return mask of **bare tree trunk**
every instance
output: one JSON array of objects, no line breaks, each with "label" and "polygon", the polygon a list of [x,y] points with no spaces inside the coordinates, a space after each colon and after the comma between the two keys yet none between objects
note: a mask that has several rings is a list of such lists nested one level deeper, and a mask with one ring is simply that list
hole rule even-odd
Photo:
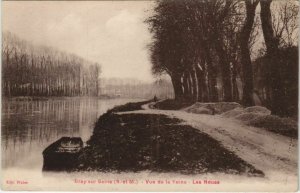
[{"label": "bare tree trunk", "polygon": [[249,40],[250,36],[253,26],[255,15],[255,13],[256,7],[259,2],[258,0],[254,1],[251,1],[245,0],[246,8],[246,18],[245,23],[241,31],[240,36],[240,37],[241,58],[243,77],[243,94],[242,103],[246,106],[250,106],[254,105],[253,94],[253,73],[251,60],[249,46]]},{"label": "bare tree trunk", "polygon": [[222,77],[223,91],[223,100],[227,102],[233,101],[232,100],[232,88],[231,79],[230,64],[225,52],[225,51],[223,48],[223,42],[219,40],[216,45],[216,50],[218,54],[220,62],[221,68]]},{"label": "bare tree trunk", "polygon": [[191,72],[189,71],[187,71],[187,78],[189,87],[188,92],[188,96],[187,100],[192,100],[193,98],[193,87],[194,87],[192,79]]},{"label": "bare tree trunk", "polygon": [[232,83],[232,97],[233,101],[237,101],[235,102],[239,101],[239,93],[237,85],[237,79],[236,81],[237,77],[237,73],[236,66],[235,64],[232,71],[232,81],[231,79]]},{"label": "bare tree trunk", "polygon": [[[204,47],[205,51],[204,50],[205,63],[204,63],[206,74],[207,72],[207,78],[206,75],[204,75],[205,79],[205,84],[207,91],[207,95],[204,99],[204,102],[214,102],[218,101],[218,96],[217,87],[217,79],[216,81],[217,75],[217,71],[213,65],[210,53],[210,48],[207,44],[209,43],[205,42],[207,43],[204,43]],[[206,77],[207,79],[207,84],[206,81]]]},{"label": "bare tree trunk", "polygon": [[201,69],[199,65],[196,65],[196,72],[198,84],[198,97],[197,101],[203,102],[204,100],[205,94],[206,96],[205,89],[205,78],[203,70]]},{"label": "bare tree trunk", "polygon": [[183,90],[184,88],[183,95],[183,96],[186,101],[189,97],[189,92],[190,92],[189,88],[189,84],[187,72],[185,71],[183,74]]},{"label": "bare tree trunk", "polygon": [[217,72],[215,68],[211,66],[208,66],[207,73],[208,73],[207,78],[208,76],[208,89],[209,93],[208,96],[208,101],[211,102],[217,102],[218,100],[217,83]]},{"label": "bare tree trunk", "polygon": [[277,60],[276,59],[277,54],[278,56],[279,46],[279,41],[275,36],[272,25],[272,19],[270,7],[272,0],[263,0],[265,1],[261,1],[261,16],[262,28],[265,42],[267,49],[267,58],[270,64],[269,71],[270,69],[270,77],[268,77],[270,83],[271,91],[271,110],[273,114],[282,115],[286,115],[287,112],[285,102],[286,100],[284,94],[283,84],[280,71],[281,71],[281,66]]},{"label": "bare tree trunk", "polygon": [[198,97],[198,87],[197,82],[198,84],[197,77],[195,67],[193,67],[191,72],[192,82],[193,88],[192,86],[193,90],[193,101],[197,101]]},{"label": "bare tree trunk", "polygon": [[175,100],[181,101],[183,97],[182,84],[181,79],[181,75],[179,74],[172,74],[171,77],[172,82],[174,90],[175,98]]}]

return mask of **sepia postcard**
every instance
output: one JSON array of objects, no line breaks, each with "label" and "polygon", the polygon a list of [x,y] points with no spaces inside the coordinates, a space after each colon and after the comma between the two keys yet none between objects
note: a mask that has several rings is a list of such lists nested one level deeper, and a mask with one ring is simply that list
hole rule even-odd
[{"label": "sepia postcard", "polygon": [[214,0],[82,1],[18,1],[2,1],[1,54],[1,189],[5,191],[37,191],[160,192],[297,192],[298,187],[298,70],[299,2],[294,0]]}]

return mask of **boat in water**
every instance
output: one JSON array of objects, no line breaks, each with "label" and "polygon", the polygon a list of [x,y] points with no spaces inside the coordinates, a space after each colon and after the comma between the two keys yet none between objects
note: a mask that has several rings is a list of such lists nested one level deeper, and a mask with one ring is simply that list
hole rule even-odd
[{"label": "boat in water", "polygon": [[46,148],[43,152],[43,160],[44,158],[43,167],[43,171],[70,171],[76,169],[78,166],[78,160],[83,148],[83,142],[81,138],[79,137],[62,137],[62,138],[53,143]]}]

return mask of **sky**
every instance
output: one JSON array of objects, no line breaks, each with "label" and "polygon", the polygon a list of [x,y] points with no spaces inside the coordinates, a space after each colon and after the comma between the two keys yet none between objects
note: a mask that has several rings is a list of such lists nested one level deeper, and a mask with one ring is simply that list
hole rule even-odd
[{"label": "sky", "polygon": [[2,26],[3,30],[9,31],[26,40],[38,45],[44,45],[53,47],[63,51],[76,54],[90,61],[100,63],[102,67],[102,77],[134,78],[149,82],[155,80],[151,74],[151,65],[148,52],[147,47],[151,40],[151,35],[148,30],[148,26],[143,21],[150,15],[153,2],[149,1],[88,1],[73,1],[69,2],[65,1],[46,1],[41,2],[37,1],[4,1],[2,4]]}]

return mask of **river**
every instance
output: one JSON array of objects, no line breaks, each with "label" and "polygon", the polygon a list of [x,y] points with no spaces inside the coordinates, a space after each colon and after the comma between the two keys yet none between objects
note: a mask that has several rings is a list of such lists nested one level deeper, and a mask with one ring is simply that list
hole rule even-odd
[{"label": "river", "polygon": [[88,97],[87,98],[79,97],[72,98],[57,98],[46,100],[28,101],[2,100],[2,168],[7,169],[11,168],[41,170],[43,162],[42,151],[50,144],[63,136],[81,137],[85,143],[89,139],[92,134],[94,125],[98,117],[114,106],[124,104],[128,102],[140,101],[142,99],[100,99]]}]

